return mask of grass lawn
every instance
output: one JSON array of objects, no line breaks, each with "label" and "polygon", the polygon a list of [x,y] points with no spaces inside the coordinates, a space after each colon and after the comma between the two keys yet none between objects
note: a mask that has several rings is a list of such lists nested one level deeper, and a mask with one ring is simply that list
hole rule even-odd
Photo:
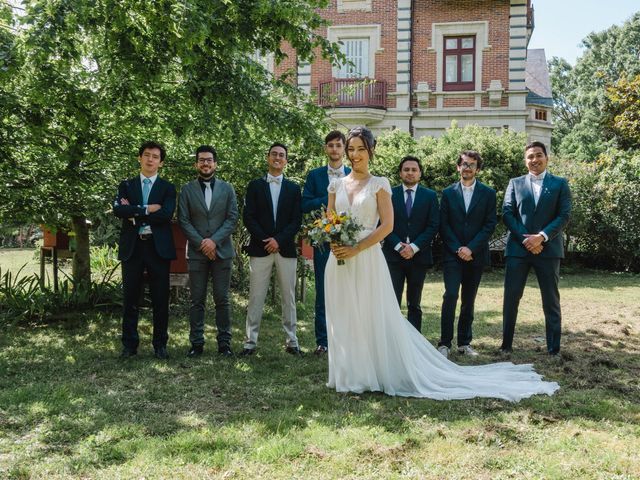
[{"label": "grass lawn", "polygon": [[[640,477],[640,277],[634,275],[582,272],[562,274],[561,290],[564,319],[563,358],[557,362],[544,355],[544,327],[539,295],[533,275],[523,298],[512,359],[515,363],[534,363],[538,371],[562,386],[554,397],[538,396],[515,403],[488,399],[440,401],[388,397],[382,394],[338,394],[326,387],[327,361],[310,354],[298,359],[283,352],[284,333],[279,325],[279,308],[266,307],[257,355],[246,359],[223,359],[215,354],[215,332],[208,320],[206,355],[196,360],[186,359],[188,326],[185,307],[173,307],[170,328],[169,361],[156,361],[151,354],[149,312],[142,314],[139,358],[119,361],[119,314],[102,313],[78,314],[58,323],[3,326],[0,338],[0,478],[103,479],[359,478],[492,479],[522,478],[631,479]],[[476,360],[453,358],[462,364],[493,362],[501,337],[502,272],[497,271],[484,277],[477,302],[474,346],[483,354]],[[439,308],[443,287],[439,273],[428,275],[423,301],[425,313],[423,334],[434,343],[439,335]],[[306,305],[299,305],[299,335],[303,349],[313,350],[313,297],[309,294]],[[246,299],[234,298],[234,350],[241,349]]]}]

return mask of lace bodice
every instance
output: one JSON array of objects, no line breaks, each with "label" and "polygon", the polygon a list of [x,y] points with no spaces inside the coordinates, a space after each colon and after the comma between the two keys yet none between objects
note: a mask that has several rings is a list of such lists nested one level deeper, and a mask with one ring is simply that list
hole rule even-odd
[{"label": "lace bodice", "polygon": [[335,205],[336,212],[349,212],[357,222],[363,226],[364,230],[369,232],[375,229],[378,223],[379,219],[376,194],[381,188],[391,194],[391,187],[388,179],[384,177],[380,177],[372,176],[366,185],[354,196],[352,205],[350,204],[347,191],[344,182],[344,178],[336,178],[332,179],[328,187],[328,192],[336,194]]}]

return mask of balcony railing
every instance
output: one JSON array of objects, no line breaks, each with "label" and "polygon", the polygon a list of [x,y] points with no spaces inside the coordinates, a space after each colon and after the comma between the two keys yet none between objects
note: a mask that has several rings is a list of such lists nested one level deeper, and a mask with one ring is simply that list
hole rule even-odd
[{"label": "balcony railing", "polygon": [[328,82],[322,82],[319,86],[319,105],[323,107],[357,107],[386,108],[387,85],[386,82],[367,78],[361,79],[333,79]]}]

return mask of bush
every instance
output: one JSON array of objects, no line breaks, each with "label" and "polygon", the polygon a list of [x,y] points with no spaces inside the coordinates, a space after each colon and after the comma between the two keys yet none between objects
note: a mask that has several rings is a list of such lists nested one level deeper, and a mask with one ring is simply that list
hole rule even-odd
[{"label": "bush", "polygon": [[637,200],[640,196],[640,154],[634,154],[611,150],[601,155],[595,163],[587,163],[565,160],[563,166],[564,174],[569,178],[572,190],[573,204],[572,218],[568,230],[574,249],[590,264],[607,268],[639,272],[640,267],[640,212],[637,207]]}]

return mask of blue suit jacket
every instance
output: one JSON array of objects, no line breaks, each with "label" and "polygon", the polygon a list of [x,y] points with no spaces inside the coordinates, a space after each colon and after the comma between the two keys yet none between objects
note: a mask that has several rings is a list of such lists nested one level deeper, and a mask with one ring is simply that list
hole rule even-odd
[{"label": "blue suit jacket", "polygon": [[273,205],[269,185],[264,176],[250,182],[247,188],[243,213],[243,221],[250,234],[250,240],[248,245],[243,248],[249,256],[262,257],[269,255],[265,249],[263,239],[274,237],[279,244],[281,256],[288,258],[293,258],[297,257],[295,237],[300,229],[302,220],[300,186],[284,178],[281,185],[275,223],[273,216]]},{"label": "blue suit jacket", "polygon": [[466,246],[473,252],[473,265],[484,265],[489,263],[489,240],[495,229],[497,223],[496,212],[496,194],[495,190],[476,180],[476,185],[467,211],[465,207],[461,184],[457,182],[446,188],[442,194],[440,210],[440,231],[444,246],[443,253],[443,261],[458,261],[466,263],[456,253],[460,247]]},{"label": "blue suit jacket", "polygon": [[[327,189],[329,184],[328,169],[326,165],[312,170],[309,172],[304,185],[302,199],[302,212],[307,213],[319,209],[324,205],[326,207],[328,204],[328,194]],[[345,166],[344,170],[347,176],[352,170]]]},{"label": "blue suit jacket", "polygon": [[[153,213],[146,215],[142,197],[142,189],[139,174],[135,177],[120,183],[117,196],[113,203],[113,212],[117,217],[122,219],[122,226],[120,234],[118,259],[124,261],[128,260],[133,254],[140,226],[146,224],[150,225],[153,233],[153,241],[156,251],[160,257],[171,260],[177,258],[171,228],[171,221],[176,205],[176,190],[173,184],[157,176],[149,195],[148,204],[161,204],[161,209]],[[120,204],[120,199],[128,199],[129,205]],[[134,218],[134,223],[128,219]]]},{"label": "blue suit jacket", "polygon": [[503,220],[509,231],[505,256],[523,257],[531,255],[522,244],[524,240],[524,234],[536,234],[542,231],[547,235],[549,240],[543,243],[543,249],[539,256],[550,258],[564,258],[564,254],[562,233],[564,226],[568,223],[571,210],[571,196],[569,186],[566,179],[552,175],[547,171],[544,179],[540,196],[537,207],[535,203],[529,174],[511,179],[506,190],[503,208]]},{"label": "blue suit jacket", "polygon": [[388,262],[406,262],[394,248],[400,242],[406,242],[409,237],[409,243],[413,243],[421,249],[410,261],[424,265],[433,265],[432,248],[432,242],[438,231],[439,221],[439,213],[437,195],[433,190],[417,185],[410,217],[407,217],[403,188],[401,184],[392,189],[392,200],[394,215],[394,227],[392,231],[385,239],[383,245],[383,252]]}]

